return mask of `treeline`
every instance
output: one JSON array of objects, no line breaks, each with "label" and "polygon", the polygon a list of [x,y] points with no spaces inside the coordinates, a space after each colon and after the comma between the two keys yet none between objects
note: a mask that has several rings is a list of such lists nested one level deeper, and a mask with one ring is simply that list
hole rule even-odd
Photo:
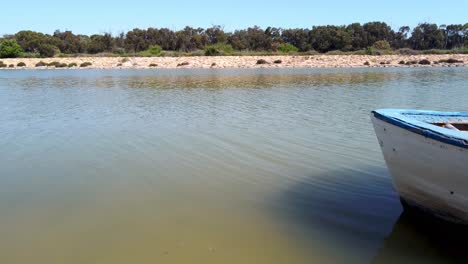
[{"label": "treeline", "polygon": [[270,27],[263,29],[257,26],[231,32],[225,32],[221,26],[214,26],[206,29],[187,27],[178,31],[162,28],[135,29],[115,36],[109,33],[90,35],[77,35],[70,31],[55,31],[52,35],[31,31],[20,31],[13,35],[5,35],[0,41],[0,57],[52,57],[58,54],[93,54],[104,53],[125,54],[146,52],[150,55],[157,55],[162,51],[191,52],[202,50],[205,55],[219,55],[228,54],[235,51],[272,52],[309,52],[313,51],[323,53],[333,51],[355,51],[373,49],[400,49],[407,48],[415,50],[447,49],[463,49],[468,46],[468,24],[441,25],[426,23],[420,24],[411,30],[407,25],[396,30],[383,22],[372,22],[364,24],[356,23],[345,26],[316,26],[309,28],[286,29]]}]

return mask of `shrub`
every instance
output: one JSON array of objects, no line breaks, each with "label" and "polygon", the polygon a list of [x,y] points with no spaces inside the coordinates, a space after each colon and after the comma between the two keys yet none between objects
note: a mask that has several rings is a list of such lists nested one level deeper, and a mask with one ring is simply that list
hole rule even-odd
[{"label": "shrub", "polygon": [[148,65],[150,66],[148,67],[157,67],[158,65],[159,64],[152,63]]},{"label": "shrub", "polygon": [[402,48],[404,49],[399,49],[398,52],[402,55],[418,55],[422,53],[419,51],[407,48]]},{"label": "shrub", "polygon": [[63,68],[68,67],[68,64],[64,63],[58,63],[60,64],[56,64],[55,67],[58,68]]},{"label": "shrub", "polygon": [[52,61],[54,62],[50,62],[47,66],[52,67],[56,67],[61,64],[57,61]]},{"label": "shrub", "polygon": [[365,52],[367,55],[375,55],[375,52],[373,47],[368,47]]},{"label": "shrub", "polygon": [[206,46],[204,50],[204,55],[209,56],[216,56],[229,55],[234,53],[234,50],[232,46],[228,44],[224,43],[216,43],[218,44],[210,45]]},{"label": "shrub", "polygon": [[217,64],[216,63],[212,63],[211,66],[212,67],[216,66]]},{"label": "shrub", "polygon": [[422,65],[429,65],[432,63],[430,61],[426,59],[423,59],[419,61],[419,64]]},{"label": "shrub", "polygon": [[463,63],[463,61],[452,58],[448,58],[450,59],[442,59],[438,61],[441,63],[446,63],[450,64],[457,63]]},{"label": "shrub", "polygon": [[3,58],[15,58],[20,56],[23,51],[21,47],[16,41],[17,40],[10,39],[12,40],[8,39],[1,42],[0,43],[0,57]]},{"label": "shrub", "polygon": [[0,61],[0,68],[3,68],[8,66],[2,62],[4,61]]},{"label": "shrub", "polygon": [[379,40],[381,41],[377,41],[371,46],[375,49],[380,50],[386,50],[391,49],[391,47],[389,43],[390,42],[388,42],[384,40]]},{"label": "shrub", "polygon": [[57,48],[55,46],[48,44],[42,44],[38,46],[38,51],[41,57],[52,57],[55,55],[56,51]]},{"label": "shrub", "polygon": [[371,64],[369,63],[371,62],[368,61],[364,62],[365,67],[366,66],[369,66]]},{"label": "shrub", "polygon": [[282,60],[276,60],[275,59],[274,64],[281,64],[282,62]]},{"label": "shrub", "polygon": [[404,65],[405,63],[405,61],[403,60],[399,62],[400,65]]},{"label": "shrub", "polygon": [[115,66],[120,67],[122,66],[122,63],[119,63]]},{"label": "shrub", "polygon": [[299,50],[298,48],[293,45],[289,43],[281,43],[277,48],[278,51],[283,53],[298,52]]},{"label": "shrub", "polygon": [[15,64],[11,64],[7,67],[12,68],[16,67],[13,65]]},{"label": "shrub", "polygon": [[123,48],[116,48],[114,51],[115,55],[116,54],[122,55],[126,53],[126,50]]},{"label": "shrub", "polygon": [[256,62],[257,65],[265,64],[269,64],[266,60],[262,59],[257,60],[257,64]]},{"label": "shrub", "polygon": [[93,64],[89,62],[84,62],[80,64],[80,67],[84,68],[85,67],[91,66]]},{"label": "shrub", "polygon": [[77,63],[69,63],[68,66],[69,68],[73,67],[77,67],[78,66]]},{"label": "shrub", "polygon": [[40,58],[40,54],[39,53],[31,52],[22,52],[19,57],[24,58]]},{"label": "shrub", "polygon": [[418,61],[412,60],[414,61],[408,61],[407,60],[406,65],[413,65],[418,64]]},{"label": "shrub", "polygon": [[17,62],[17,67],[24,67],[27,65],[23,62],[19,62],[18,64]]},{"label": "shrub", "polygon": [[37,67],[44,67],[48,65],[48,64],[42,61],[40,61],[34,65]]},{"label": "shrub", "polygon": [[162,52],[162,48],[158,45],[153,45],[148,48],[147,52],[152,55],[158,55]]},{"label": "shrub", "polygon": [[185,66],[189,65],[189,62],[183,62],[176,65],[178,66],[176,67]]}]

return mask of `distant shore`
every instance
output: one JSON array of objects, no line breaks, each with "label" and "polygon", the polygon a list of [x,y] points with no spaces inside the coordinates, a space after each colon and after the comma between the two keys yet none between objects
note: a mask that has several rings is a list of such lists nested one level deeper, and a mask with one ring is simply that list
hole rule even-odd
[{"label": "distant shore", "polygon": [[[468,54],[453,55],[381,55],[377,56],[365,55],[321,55],[299,56],[204,56],[182,57],[87,57],[65,58],[28,58],[0,59],[4,65],[1,69],[110,69],[201,69],[244,68],[248,69],[261,68],[342,68],[375,67],[453,67],[468,66]],[[50,66],[36,66],[40,62]]]}]

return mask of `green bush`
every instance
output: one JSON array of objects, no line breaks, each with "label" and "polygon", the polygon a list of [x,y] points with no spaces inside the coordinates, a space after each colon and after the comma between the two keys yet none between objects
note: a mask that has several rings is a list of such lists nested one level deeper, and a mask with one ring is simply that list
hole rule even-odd
[{"label": "green bush", "polygon": [[381,41],[377,41],[371,46],[375,49],[380,50],[386,50],[391,49],[391,47],[389,43],[390,42],[388,42],[384,40],[379,40]]},{"label": "green bush", "polygon": [[19,62],[17,65],[17,67],[24,67],[27,65],[23,62]]},{"label": "green bush", "polygon": [[9,39],[8,39],[1,42],[0,43],[0,57],[3,58],[15,58],[20,56],[23,51],[21,47],[16,41],[17,40]]},{"label": "green bush", "polygon": [[56,67],[61,64],[57,61],[54,61],[49,63],[48,62],[47,66],[52,67]]},{"label": "green bush", "polygon": [[123,48],[116,48],[114,51],[115,55],[116,54],[122,55],[126,53],[126,50]]},{"label": "green bush", "polygon": [[2,62],[4,61],[0,61],[0,68],[4,68],[8,66]]},{"label": "green bush", "polygon": [[419,61],[419,64],[422,65],[429,65],[432,63],[430,61],[426,59],[423,59]]},{"label": "green bush", "polygon": [[446,63],[450,64],[457,63],[463,63],[463,61],[452,58],[448,58],[450,59],[443,59],[438,61],[441,63]]},{"label": "green bush", "polygon": [[84,62],[80,64],[80,67],[84,67],[82,68],[90,66],[93,64],[89,62]]},{"label": "green bush", "polygon": [[183,62],[176,65],[178,66],[176,67],[185,66],[189,65],[189,62]]},{"label": "green bush", "polygon": [[224,43],[216,43],[218,44],[210,45],[206,46],[204,50],[204,55],[209,56],[217,56],[230,55],[234,53],[234,50],[232,46],[228,44]]},{"label": "green bush", "polygon": [[54,57],[54,56],[56,53],[57,49],[55,46],[48,44],[42,44],[38,46],[38,51],[41,57]]},{"label": "green bush", "polygon": [[39,58],[42,56],[38,53],[32,52],[22,52],[19,57],[24,58]]},{"label": "green bush", "polygon": [[60,63],[54,66],[57,68],[63,68],[68,67],[68,64],[64,63]]},{"label": "green bush", "polygon": [[278,51],[283,53],[298,52],[299,50],[298,48],[293,45],[289,43],[281,43],[277,48]]},{"label": "green bush", "polygon": [[73,67],[77,67],[78,66],[77,63],[69,63],[68,66],[69,68]]},{"label": "green bush", "polygon": [[403,48],[398,50],[398,53],[402,55],[417,55],[421,54],[421,51],[411,49],[407,48]]},{"label": "green bush", "polygon": [[414,60],[412,61],[408,61],[407,60],[406,65],[413,65],[418,64],[418,61]]},{"label": "green bush", "polygon": [[152,55],[158,55],[162,52],[162,48],[158,45],[153,45],[148,48],[147,52]]},{"label": "green bush", "polygon": [[44,67],[48,65],[48,64],[42,61],[40,61],[34,65],[36,66],[34,67]]}]

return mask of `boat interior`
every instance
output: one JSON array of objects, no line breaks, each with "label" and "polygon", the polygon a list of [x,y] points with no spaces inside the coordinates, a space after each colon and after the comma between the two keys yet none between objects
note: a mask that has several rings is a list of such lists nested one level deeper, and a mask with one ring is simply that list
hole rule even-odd
[{"label": "boat interior", "polygon": [[468,133],[468,122],[462,122],[464,123],[458,122],[442,122],[438,123],[431,123],[434,125],[445,128],[453,130],[458,131],[465,133]]}]

